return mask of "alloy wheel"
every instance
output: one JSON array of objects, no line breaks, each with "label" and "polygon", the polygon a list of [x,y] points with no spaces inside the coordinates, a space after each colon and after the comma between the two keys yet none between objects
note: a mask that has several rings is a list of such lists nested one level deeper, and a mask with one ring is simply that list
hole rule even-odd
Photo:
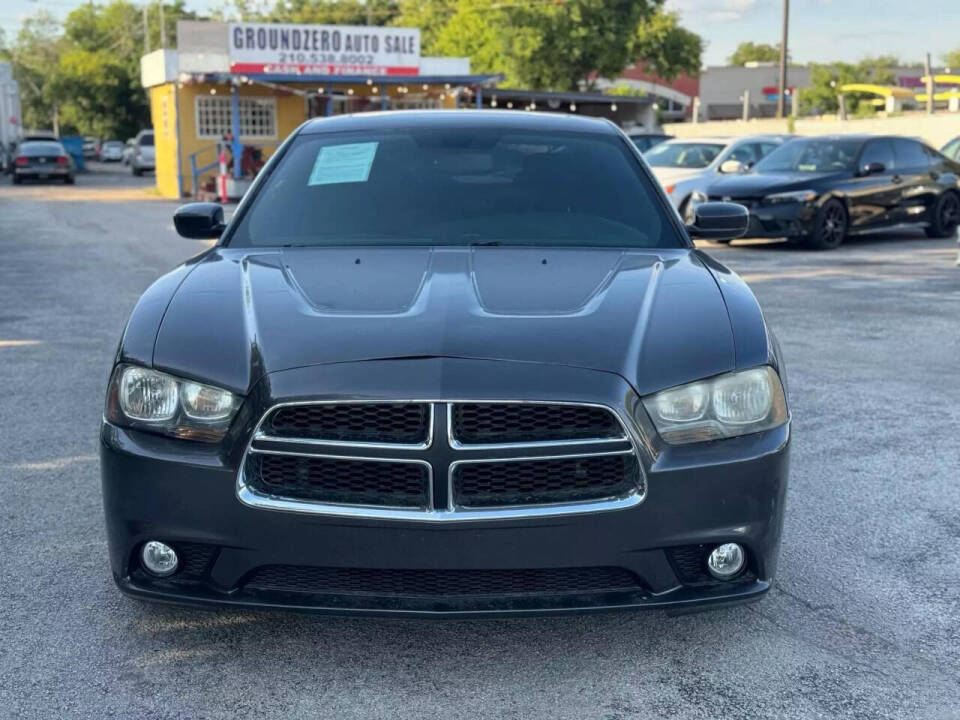
[{"label": "alloy wheel", "polygon": [[957,227],[960,222],[960,198],[952,194],[948,194],[944,199],[941,204],[939,223],[940,227],[948,231]]},{"label": "alloy wheel", "polygon": [[825,244],[831,246],[839,244],[844,238],[846,221],[844,210],[839,204],[831,203],[826,207],[821,220],[821,237]]}]

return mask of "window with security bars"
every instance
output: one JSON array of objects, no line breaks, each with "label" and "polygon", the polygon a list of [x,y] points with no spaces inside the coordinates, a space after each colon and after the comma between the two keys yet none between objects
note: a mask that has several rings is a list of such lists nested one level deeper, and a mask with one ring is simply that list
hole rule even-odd
[{"label": "window with security bars", "polygon": [[[276,138],[276,103],[273,97],[242,97],[238,100],[240,132],[241,138]],[[231,98],[219,96],[198,96],[196,100],[196,125],[198,138],[206,138],[219,139],[232,130],[231,111]]]}]

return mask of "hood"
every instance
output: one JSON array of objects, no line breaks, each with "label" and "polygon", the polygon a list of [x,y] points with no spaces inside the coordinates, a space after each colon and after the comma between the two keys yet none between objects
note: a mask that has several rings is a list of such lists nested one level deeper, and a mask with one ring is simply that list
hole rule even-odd
[{"label": "hood", "polygon": [[789,173],[751,173],[723,176],[710,183],[707,192],[710,196],[757,197],[775,193],[806,189],[851,176],[848,172],[832,173],[787,172]]},{"label": "hood", "polygon": [[650,167],[658,181],[665,186],[699,175],[707,171],[707,168],[683,168],[661,167]]},{"label": "hood", "polygon": [[449,357],[558,364],[617,373],[643,393],[733,369],[735,357],[730,320],[714,277],[690,250],[625,251],[613,249],[455,248],[363,248],[217,249],[205,257],[183,281],[168,306],[156,337],[153,365],[245,393],[263,374],[308,365],[392,358]]}]

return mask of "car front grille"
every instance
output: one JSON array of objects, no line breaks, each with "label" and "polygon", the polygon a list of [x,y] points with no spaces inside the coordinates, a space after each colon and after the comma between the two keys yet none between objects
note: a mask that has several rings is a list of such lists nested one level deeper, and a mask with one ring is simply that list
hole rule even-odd
[{"label": "car front grille", "polygon": [[243,462],[238,483],[239,498],[248,505],[307,512],[431,520],[487,518],[506,512],[522,515],[544,506],[552,514],[587,511],[639,501],[645,492],[644,477],[632,439],[615,411],[605,406],[583,403],[497,401],[475,402],[324,401],[287,404],[268,409],[255,430]]},{"label": "car front grille", "polygon": [[429,505],[430,486],[428,465],[418,462],[390,462],[311,456],[252,453],[247,458],[246,479],[254,489],[265,494],[311,501],[345,504],[416,508],[425,508]]},{"label": "car front grille", "polygon": [[425,403],[330,403],[326,404],[302,404],[282,406],[271,413],[264,425],[264,432],[277,437],[312,439],[320,441],[395,444],[423,444],[428,440],[430,427],[430,405]]},{"label": "car front grille", "polygon": [[452,471],[453,502],[456,507],[487,507],[549,504],[565,502],[579,502],[625,495],[637,488],[639,480],[639,468],[634,454],[619,454],[537,460],[460,463]]},{"label": "car front grille", "polygon": [[762,203],[763,197],[759,196],[751,197],[730,197],[717,195],[715,196],[709,196],[707,201],[714,202],[729,202],[741,205],[749,209],[753,209],[759,207]]},{"label": "car front grille", "polygon": [[604,408],[594,406],[547,403],[463,403],[453,405],[450,411],[451,419],[451,437],[461,444],[486,444],[567,441],[597,439],[624,438],[624,432],[617,418]]},{"label": "car front grille", "polygon": [[278,592],[342,595],[365,595],[405,597],[555,595],[565,595],[642,589],[641,580],[633,573],[620,567],[593,567],[522,569],[386,569],[318,567],[286,565],[272,565],[258,568],[246,580],[245,589]]}]

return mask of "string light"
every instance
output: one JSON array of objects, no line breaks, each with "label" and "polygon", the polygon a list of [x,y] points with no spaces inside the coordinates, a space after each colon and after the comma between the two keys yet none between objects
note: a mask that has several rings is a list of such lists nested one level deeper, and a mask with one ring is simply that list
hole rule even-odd
[{"label": "string light", "polygon": [[366,81],[366,83],[368,86],[373,84],[373,83],[372,79],[368,78]]},{"label": "string light", "polygon": [[507,105],[508,109],[512,109],[513,108],[513,104],[512,101],[508,101]]},{"label": "string light", "polygon": [[612,103],[610,107],[611,111],[616,112],[617,110],[617,105],[616,103]]},{"label": "string light", "polygon": [[425,83],[422,85],[422,89],[425,91],[429,90],[429,85]]},{"label": "string light", "polygon": [[353,95],[354,93],[354,89],[352,88],[348,88],[347,90],[347,94],[349,95]]},{"label": "string light", "polygon": [[576,112],[577,108],[576,104],[572,102],[570,104],[570,111],[572,112]]}]

